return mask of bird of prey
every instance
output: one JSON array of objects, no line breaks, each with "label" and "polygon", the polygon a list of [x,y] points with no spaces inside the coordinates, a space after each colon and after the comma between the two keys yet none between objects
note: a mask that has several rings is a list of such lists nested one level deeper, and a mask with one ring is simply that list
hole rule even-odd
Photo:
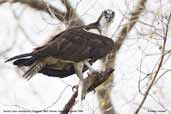
[{"label": "bird of prey", "polygon": [[[103,28],[107,28],[113,21],[113,20],[115,13],[111,10],[107,9],[109,10],[104,10],[96,22],[86,25],[77,27],[73,27],[66,30],[58,34],[46,44],[40,47],[36,48],[33,52],[20,55],[10,58],[5,62],[9,61],[16,60],[12,63],[20,67],[25,66],[30,66],[29,70],[25,72],[23,76],[24,78],[29,79],[36,73],[40,72],[51,76],[62,77],[60,78],[66,77],[75,73],[76,73],[80,80],[83,80],[83,76],[82,72],[88,67],[89,69],[93,71],[94,70],[89,63],[89,61],[94,61],[101,58],[105,57],[112,49],[114,45],[113,40],[107,37],[89,32],[89,30],[96,29],[101,33],[103,29]],[[84,67],[84,63],[85,65],[87,67]]]}]

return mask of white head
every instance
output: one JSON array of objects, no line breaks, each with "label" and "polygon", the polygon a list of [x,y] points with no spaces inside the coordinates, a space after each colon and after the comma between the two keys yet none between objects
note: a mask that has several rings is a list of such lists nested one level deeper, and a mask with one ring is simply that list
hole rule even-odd
[{"label": "white head", "polygon": [[109,9],[105,10],[101,13],[101,14],[98,20],[97,19],[98,24],[98,28],[101,32],[105,33],[103,32],[107,32],[106,31],[113,21],[115,16],[115,12]]}]

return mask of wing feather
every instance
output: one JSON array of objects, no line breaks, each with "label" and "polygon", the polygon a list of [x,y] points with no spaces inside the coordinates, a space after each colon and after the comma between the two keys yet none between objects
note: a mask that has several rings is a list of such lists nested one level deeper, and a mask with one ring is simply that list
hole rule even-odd
[{"label": "wing feather", "polygon": [[51,56],[60,59],[78,62],[89,58],[98,59],[99,59],[107,55],[112,49],[114,45],[113,40],[107,37],[84,31],[83,29],[78,28],[75,28],[64,31],[61,35],[57,37],[57,38],[50,42],[45,46],[42,47],[44,48],[41,48],[35,51],[36,56],[42,57],[46,57]]}]

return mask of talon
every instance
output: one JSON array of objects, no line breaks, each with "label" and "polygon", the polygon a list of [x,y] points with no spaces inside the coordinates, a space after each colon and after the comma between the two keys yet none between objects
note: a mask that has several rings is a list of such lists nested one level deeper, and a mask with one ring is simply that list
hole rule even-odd
[{"label": "talon", "polygon": [[78,87],[77,84],[76,86],[75,84],[72,88],[73,93],[76,88],[77,91]]},{"label": "talon", "polygon": [[91,76],[91,73],[87,72],[88,77]]},{"label": "talon", "polygon": [[96,75],[98,76],[101,76],[103,72],[101,71],[102,72],[97,71],[92,73]]}]

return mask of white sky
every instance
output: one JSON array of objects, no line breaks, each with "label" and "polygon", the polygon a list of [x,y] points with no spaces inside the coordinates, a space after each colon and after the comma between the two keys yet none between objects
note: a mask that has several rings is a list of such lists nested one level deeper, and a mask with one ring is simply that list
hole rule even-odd
[{"label": "white sky", "polygon": [[[116,111],[120,114],[128,114],[133,113],[142,99],[142,95],[139,94],[138,89],[138,84],[139,76],[145,77],[145,75],[140,73],[137,69],[140,69],[140,64],[142,59],[142,72],[146,73],[150,73],[153,69],[160,56],[161,55],[147,56],[147,54],[160,53],[159,47],[163,42],[160,40],[156,40],[158,36],[151,34],[154,39],[150,38],[150,35],[144,36],[140,36],[137,31],[144,33],[150,34],[151,28],[141,24],[136,24],[136,29],[133,29],[118,54],[115,69],[115,75],[114,86],[112,92],[112,100]],[[10,63],[4,64],[4,58],[0,57],[0,72],[1,76],[0,81],[0,111],[7,109],[21,109],[11,105],[18,105],[30,110],[35,109],[43,109],[54,103],[58,99],[57,103],[49,109],[58,110],[62,110],[65,104],[72,95],[72,91],[70,85],[78,84],[78,80],[76,76],[69,77],[64,79],[54,78],[43,76],[42,74],[38,74],[28,82],[25,80],[19,77],[17,71],[22,75],[22,72],[15,67]],[[12,10],[13,8],[19,15],[24,8],[25,10],[21,17],[19,22],[24,28],[31,39],[38,45],[40,45],[47,40],[52,33],[56,32],[56,25],[58,22],[57,28],[63,29],[63,26],[59,22],[52,19],[44,13],[41,13],[19,4],[13,5],[5,4],[0,7],[0,51],[1,51],[14,44],[13,50],[6,54],[10,57],[19,54],[29,52],[35,47],[28,42],[22,32],[17,29],[17,22],[12,14]],[[116,1],[118,0],[82,0],[82,1],[77,8],[78,13],[86,23],[90,23],[97,19],[97,18],[104,9],[113,9],[116,13],[116,17],[111,27],[109,36],[111,36],[117,28],[122,18],[122,13],[129,12],[125,4],[124,0]],[[169,72],[163,76],[153,88],[150,94],[153,96],[148,98],[141,113],[151,114],[146,108],[157,110],[165,110],[159,103],[169,110],[171,110],[171,96],[170,85],[171,81],[170,72]],[[170,10],[170,0],[162,0],[162,11],[160,8],[159,0],[150,0],[147,4],[147,9],[141,17],[140,20],[150,24],[153,22],[155,27],[161,28],[161,23],[158,24],[154,17],[154,13],[159,18],[162,13],[167,14]],[[84,108],[84,113],[97,114],[99,113],[98,105],[96,99],[96,95],[90,92],[83,103]],[[166,69],[170,69],[171,65],[170,57],[162,68],[160,74]],[[135,0],[128,0],[127,3],[130,10],[132,10],[135,5]],[[149,80],[148,78],[141,82],[143,93],[146,88]],[[168,38],[167,48],[169,51],[171,41],[169,37]],[[79,105],[77,105],[73,108],[76,110],[83,108]],[[52,24],[47,24],[42,17],[43,17]],[[56,5],[59,5],[53,0],[48,0]],[[117,36],[115,33],[114,41]],[[76,6],[76,3],[72,4]],[[15,39],[18,42],[14,42]],[[163,34],[156,30],[155,31]],[[155,100],[159,102],[158,104]]]}]

